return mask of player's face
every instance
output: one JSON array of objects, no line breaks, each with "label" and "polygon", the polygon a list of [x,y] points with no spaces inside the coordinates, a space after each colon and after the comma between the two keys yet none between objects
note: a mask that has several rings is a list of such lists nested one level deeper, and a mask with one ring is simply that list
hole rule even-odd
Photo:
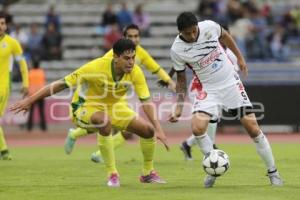
[{"label": "player's face", "polygon": [[126,33],[126,39],[129,39],[134,42],[135,45],[138,45],[140,41],[140,38],[139,31],[135,29],[128,29]]},{"label": "player's face", "polygon": [[5,18],[0,18],[0,36],[2,36],[5,32],[7,27],[6,24]]},{"label": "player's face", "polygon": [[196,26],[194,26],[187,28],[180,32],[180,35],[189,43],[196,42],[198,37],[199,31],[197,24]]},{"label": "player's face", "polygon": [[126,51],[122,54],[119,56],[117,56],[117,66],[121,68],[124,73],[130,73],[132,71],[135,61],[135,51],[129,50]]}]

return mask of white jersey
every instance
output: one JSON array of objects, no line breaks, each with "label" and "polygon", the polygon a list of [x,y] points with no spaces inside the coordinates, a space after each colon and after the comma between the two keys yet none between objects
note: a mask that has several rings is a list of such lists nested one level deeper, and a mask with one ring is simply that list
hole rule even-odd
[{"label": "white jersey", "polygon": [[175,40],[171,48],[171,53],[170,53],[173,64],[173,68],[177,71],[181,71],[188,67],[193,71],[195,75],[201,83],[203,91],[221,89],[235,84],[240,81],[238,75],[234,69],[235,67],[233,63],[229,58],[224,49],[219,42],[219,38],[221,35],[222,30],[220,25],[210,20],[206,20],[198,23],[199,31],[199,35],[197,41],[193,43],[187,43],[178,35]]}]

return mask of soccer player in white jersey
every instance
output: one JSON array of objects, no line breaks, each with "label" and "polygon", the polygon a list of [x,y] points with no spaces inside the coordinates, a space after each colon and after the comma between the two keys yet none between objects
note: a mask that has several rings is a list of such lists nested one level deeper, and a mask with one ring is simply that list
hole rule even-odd
[{"label": "soccer player in white jersey", "polygon": [[[203,154],[210,152],[213,148],[213,144],[206,132],[208,124],[210,120],[219,118],[221,109],[224,109],[236,114],[239,113],[238,117],[255,144],[257,152],[266,166],[271,184],[277,186],[282,186],[283,182],[276,168],[271,148],[266,136],[263,133],[258,125],[255,115],[252,111],[252,105],[249,99],[241,81],[220,43],[221,42],[229,48],[236,55],[238,64],[241,71],[246,77],[248,70],[244,58],[233,39],[226,30],[225,30],[218,24],[210,20],[204,21],[198,23],[196,16],[189,12],[182,12],[177,19],[177,25],[179,32],[171,48],[170,54],[172,59],[173,67],[177,73],[177,103],[175,108],[169,118],[169,122],[177,122],[182,113],[186,91],[186,75],[185,70],[188,66],[194,73],[202,87],[202,95],[195,97],[193,108],[193,114],[191,122],[192,131]],[[206,175],[204,182],[204,187],[211,187],[215,184],[216,177]]]},{"label": "soccer player in white jersey", "polygon": [[[196,145],[196,139],[194,135],[193,134],[184,141],[182,143],[180,146],[181,151],[182,151],[185,158],[185,160],[189,161],[193,160],[191,148],[192,148],[192,146]],[[197,77],[195,76],[194,76],[189,86],[189,97],[193,103],[194,100],[196,95],[199,97],[204,94],[202,88],[201,82],[199,82]],[[207,131],[208,136],[209,136],[213,143],[213,148],[217,150],[217,146],[215,144],[215,139],[217,128],[217,126],[218,120],[211,120],[208,124]],[[228,58],[232,63],[234,67],[235,71],[239,71],[239,68],[237,62],[237,58],[231,50],[221,43],[222,47],[223,47]],[[222,27],[226,30],[229,30],[225,27]],[[172,70],[174,70],[173,67]]]}]

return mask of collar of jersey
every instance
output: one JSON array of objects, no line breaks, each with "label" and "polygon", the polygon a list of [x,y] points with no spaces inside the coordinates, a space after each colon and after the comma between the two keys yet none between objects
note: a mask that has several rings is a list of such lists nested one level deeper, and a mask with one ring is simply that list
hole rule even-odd
[{"label": "collar of jersey", "polygon": [[122,78],[121,76],[120,80],[116,80],[116,76],[114,66],[114,59],[112,59],[111,64],[111,69],[112,77],[115,83],[116,81],[116,83],[120,82],[124,75],[123,73]]},{"label": "collar of jersey", "polygon": [[0,41],[2,41],[4,38],[6,34],[2,34],[4,35],[0,37]]}]

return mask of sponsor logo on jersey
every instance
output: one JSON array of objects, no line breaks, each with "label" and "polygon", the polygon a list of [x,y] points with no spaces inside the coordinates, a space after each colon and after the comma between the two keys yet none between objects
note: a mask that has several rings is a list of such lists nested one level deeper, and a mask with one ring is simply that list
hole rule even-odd
[{"label": "sponsor logo on jersey", "polygon": [[203,68],[208,66],[212,64],[221,54],[221,52],[218,46],[216,49],[211,52],[206,56],[204,58],[200,59],[199,63],[202,68],[203,66]]}]

